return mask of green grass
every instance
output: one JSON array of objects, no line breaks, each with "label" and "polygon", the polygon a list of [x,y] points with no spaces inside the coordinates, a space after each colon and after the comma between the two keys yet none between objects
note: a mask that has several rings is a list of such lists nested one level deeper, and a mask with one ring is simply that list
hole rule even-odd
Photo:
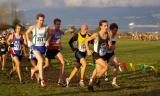
[{"label": "green grass", "polygon": [[[137,71],[134,72],[130,71],[122,73],[119,76],[118,81],[121,86],[121,88],[117,89],[116,88],[112,88],[111,84],[110,84],[112,76],[112,72],[110,72],[111,77],[109,82],[105,82],[102,77],[101,82],[102,80],[101,88],[97,88],[95,87],[96,92],[88,92],[87,88],[79,88],[78,83],[79,73],[74,77],[70,84],[70,88],[61,87],[57,86],[57,82],[59,70],[59,63],[55,60],[54,59],[50,67],[46,72],[45,70],[45,76],[47,80],[48,86],[45,88],[40,88],[36,81],[31,81],[29,77],[30,72],[25,71],[25,66],[30,66],[30,65],[27,60],[23,60],[22,67],[22,74],[25,81],[25,84],[21,84],[17,83],[18,79],[16,73],[14,76],[10,81],[7,76],[7,75],[11,67],[10,60],[9,58],[6,69],[4,72],[0,71],[0,96],[159,96],[160,92],[160,77],[159,75],[155,75],[152,71],[144,73],[138,70],[138,66],[136,66]],[[129,70],[130,70],[128,63],[133,63],[134,65],[143,64],[152,65],[159,69],[160,65],[160,41],[134,41],[123,39],[125,40],[118,40],[116,54],[120,62],[125,63],[127,64],[128,71]],[[63,52],[64,56],[64,58],[70,62],[70,64],[65,66],[66,76],[68,76],[74,66],[75,62],[74,54],[72,52],[68,44],[68,40],[72,36],[67,34],[63,38],[62,43],[64,46]],[[89,65],[88,64],[85,78],[86,76],[86,84],[93,70],[93,66]],[[92,61],[91,57],[87,57],[87,59],[88,63],[92,63]]]}]

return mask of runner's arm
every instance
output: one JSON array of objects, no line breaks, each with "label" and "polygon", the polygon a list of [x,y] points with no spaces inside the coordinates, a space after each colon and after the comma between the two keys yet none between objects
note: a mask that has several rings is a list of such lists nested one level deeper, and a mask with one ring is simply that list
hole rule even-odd
[{"label": "runner's arm", "polygon": [[77,49],[75,48],[74,48],[73,44],[75,40],[76,42],[78,38],[78,34],[76,34],[74,35],[73,36],[69,41],[69,43],[68,41],[70,48],[71,46],[72,51],[75,51]]},{"label": "runner's arm", "polygon": [[89,43],[90,41],[94,41],[98,35],[97,33],[93,33],[93,35],[92,35],[85,40],[85,44],[88,55],[90,55],[94,52],[89,48]]},{"label": "runner's arm", "polygon": [[[88,42],[90,43],[88,44],[93,44],[94,42],[94,40],[92,40]],[[88,34],[90,38],[90,36],[92,35]]]},{"label": "runner's arm", "polygon": [[32,32],[33,28],[33,26],[30,26],[28,30],[27,29],[25,36],[26,34],[26,41],[28,45],[28,48],[31,44],[31,40],[30,42],[29,36]]},{"label": "runner's arm", "polygon": [[7,40],[8,48],[8,52],[12,46],[13,48],[13,46],[10,41],[12,40],[13,34],[9,35],[9,36]]},{"label": "runner's arm", "polygon": [[51,30],[48,26],[47,28],[46,38],[46,42],[47,40],[49,42],[51,39]]},{"label": "runner's arm", "polygon": [[47,28],[47,29],[46,33],[47,31],[46,36],[46,42],[45,46],[49,46],[49,43],[51,39],[51,30],[48,26]]},{"label": "runner's arm", "polygon": [[33,26],[30,26],[28,30],[27,29],[25,36],[26,34],[26,40],[27,42],[30,41],[29,36],[32,32],[33,28]]},{"label": "runner's arm", "polygon": [[22,47],[22,51],[25,58],[26,57],[27,59],[27,54],[25,45],[23,43]]},{"label": "runner's arm", "polygon": [[26,47],[27,45],[26,35],[22,35],[23,39],[23,43]]},{"label": "runner's arm", "polygon": [[11,44],[10,40],[11,42],[13,35],[12,33],[11,36],[10,34],[7,40],[7,43],[9,47]]},{"label": "runner's arm", "polygon": [[116,49],[116,41],[112,41],[112,48],[111,46],[112,50],[114,50]]},{"label": "runner's arm", "polygon": [[112,32],[110,31],[108,32],[109,38],[108,45],[110,49],[112,46]]}]

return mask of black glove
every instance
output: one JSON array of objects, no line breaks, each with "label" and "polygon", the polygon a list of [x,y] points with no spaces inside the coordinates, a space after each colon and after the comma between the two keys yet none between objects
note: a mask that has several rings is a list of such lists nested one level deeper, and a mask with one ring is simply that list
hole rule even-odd
[{"label": "black glove", "polygon": [[11,44],[8,46],[13,47],[14,47],[14,44]]},{"label": "black glove", "polygon": [[77,48],[73,48],[72,51],[75,52],[79,50]]}]

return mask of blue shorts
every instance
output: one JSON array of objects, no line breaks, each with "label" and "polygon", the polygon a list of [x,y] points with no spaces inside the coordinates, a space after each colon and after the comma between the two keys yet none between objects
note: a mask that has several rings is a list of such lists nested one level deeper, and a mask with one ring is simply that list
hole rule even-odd
[{"label": "blue shorts", "polygon": [[36,58],[32,51],[30,51],[29,54],[29,60],[33,60],[36,59]]},{"label": "blue shorts", "polygon": [[46,52],[46,47],[44,46],[35,46],[33,45],[31,49],[32,50],[34,51],[35,50],[39,51],[43,56]]},{"label": "blue shorts", "polygon": [[20,50],[12,50],[12,53],[10,54],[18,56],[22,56],[22,51]]},{"label": "blue shorts", "polygon": [[76,66],[78,69],[81,65],[80,60],[81,59],[86,57],[86,52],[84,52],[76,51],[75,53],[75,57],[77,62]]}]

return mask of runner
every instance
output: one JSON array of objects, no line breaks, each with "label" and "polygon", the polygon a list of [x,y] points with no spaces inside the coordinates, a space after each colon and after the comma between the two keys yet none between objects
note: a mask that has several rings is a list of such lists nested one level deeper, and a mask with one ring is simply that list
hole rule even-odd
[{"label": "runner", "polygon": [[[99,26],[100,30],[101,31],[93,33],[92,36],[89,37],[85,42],[86,47],[87,51],[88,56],[89,55],[93,55],[94,62],[96,63],[96,73],[94,77],[92,82],[89,83],[88,90],[90,91],[94,91],[93,87],[93,83],[97,81],[98,80],[99,82],[98,78],[99,78],[105,73],[108,68],[107,62],[104,62],[107,60],[106,56],[107,50],[107,46],[109,46],[110,48],[111,44],[109,41],[109,37],[107,32],[108,28],[108,21],[106,20],[102,20],[99,22]],[[89,41],[93,40],[94,40],[94,52],[89,48],[88,43]]]},{"label": "runner", "polygon": [[43,67],[49,67],[47,66],[51,63],[51,59],[54,59],[56,56],[57,58],[61,64],[60,67],[60,74],[58,82],[58,85],[60,85],[64,86],[64,72],[65,62],[63,56],[63,55],[60,51],[62,48],[61,41],[61,37],[64,33],[62,32],[60,28],[61,22],[62,21],[58,18],[57,18],[53,20],[53,27],[55,28],[51,29],[51,35],[52,33],[51,38],[49,44],[48,48],[47,46],[46,59],[45,57],[46,62],[46,66]]},{"label": "runner", "polygon": [[[108,65],[114,66],[114,71],[113,73],[112,86],[118,88],[121,86],[117,85],[116,81],[117,83],[117,76],[119,72],[118,63],[116,55],[115,57],[115,52],[114,51],[116,47],[116,38],[118,29],[118,25],[116,23],[112,23],[110,26],[110,32],[109,33],[111,37],[112,43],[112,45],[110,49],[108,49],[107,54],[107,61],[112,63]],[[105,81],[106,79],[107,77],[108,79],[107,73],[109,72],[106,72],[106,76]]]},{"label": "runner", "polygon": [[22,81],[21,72],[21,68],[20,68],[22,56],[23,52],[25,55],[25,49],[24,44],[26,44],[26,40],[24,35],[21,34],[21,25],[19,24],[16,25],[15,33],[11,34],[8,38],[7,42],[9,46],[8,48],[10,52],[12,59],[14,63],[13,64],[13,68],[10,73],[10,77],[13,73],[13,72],[17,71],[17,72],[19,79],[20,83],[25,83],[23,82]]},{"label": "runner", "polygon": [[8,45],[7,45],[5,37],[1,36],[3,37],[0,37],[0,60],[2,63],[2,72],[4,70],[6,63],[6,54],[8,49]]},{"label": "runner", "polygon": [[[117,88],[121,87],[116,83],[117,77],[117,76],[119,73],[118,63],[117,58],[115,55],[115,52],[114,51],[116,47],[115,45],[116,43],[116,37],[118,29],[118,25],[116,23],[112,23],[110,26],[110,32],[109,30],[110,37],[112,41],[112,45],[110,49],[108,48],[106,57],[107,59],[108,64],[110,62],[112,63],[108,65],[113,66],[114,66],[114,72],[113,76],[114,76],[112,80],[112,86]],[[94,71],[91,78],[90,77],[90,81],[91,83],[96,73],[96,70],[94,70]],[[108,69],[105,73],[105,81],[108,81],[108,75],[107,77],[108,73]]]},{"label": "runner", "polygon": [[[31,77],[35,75],[33,74],[37,71],[39,72],[40,82],[41,87],[45,87],[46,85],[43,74],[43,69],[44,59],[44,55],[46,51],[46,46],[48,46],[48,41],[47,41],[49,38],[49,28],[46,26],[44,24],[45,15],[41,13],[39,13],[38,15],[37,13],[36,20],[36,25],[30,26],[26,33],[26,38],[28,43],[28,47],[32,47],[30,48],[34,51],[32,51],[35,56],[37,60],[37,66],[31,69]],[[31,32],[33,36],[32,39],[32,40],[31,42],[29,36]]]},{"label": "runner", "polygon": [[[86,24],[82,24],[84,25],[81,25],[81,31],[79,33],[72,35],[74,36],[70,39],[69,44],[73,52],[75,52],[75,57],[77,61],[77,63],[71,73],[67,79],[66,77],[66,82],[67,86],[65,87],[69,87],[69,83],[70,81],[73,77],[80,67],[81,67],[81,74],[80,81],[79,83],[81,87],[85,87],[84,80],[83,81],[86,68],[86,64],[87,64],[85,57],[86,57],[86,48],[84,43],[85,39],[86,39],[89,37],[88,30],[88,26]],[[74,48],[73,44],[75,40],[76,42],[76,48]]]}]

